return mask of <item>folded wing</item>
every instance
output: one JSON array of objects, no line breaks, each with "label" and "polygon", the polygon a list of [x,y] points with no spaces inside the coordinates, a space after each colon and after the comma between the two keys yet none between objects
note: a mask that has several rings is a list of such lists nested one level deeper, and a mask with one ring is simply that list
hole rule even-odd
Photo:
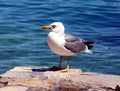
[{"label": "folded wing", "polygon": [[85,40],[81,39],[80,39],[76,37],[69,34],[65,34],[65,42],[66,40],[64,47],[72,52],[76,53],[80,52],[84,52],[86,50],[86,46],[83,41]]}]

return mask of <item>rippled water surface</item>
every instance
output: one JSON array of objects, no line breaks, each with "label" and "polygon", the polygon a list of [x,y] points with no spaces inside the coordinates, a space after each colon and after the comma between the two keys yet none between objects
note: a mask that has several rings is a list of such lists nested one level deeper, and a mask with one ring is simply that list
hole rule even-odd
[{"label": "rippled water surface", "polygon": [[[94,45],[94,46],[93,50],[92,48],[93,54],[87,54],[83,53],[79,54],[76,56],[71,57],[71,68],[76,68],[81,69],[84,71],[89,71],[101,73],[116,74],[120,75],[120,1],[118,0],[93,0],[95,1],[89,0],[35,0],[0,0],[0,73],[3,73],[8,70],[16,66],[46,66],[51,67],[58,64],[59,60],[58,55],[53,54],[48,47],[47,42],[46,44],[46,39],[48,32],[49,31],[43,31],[39,26],[51,24],[52,22],[59,21],[63,22],[65,26],[67,32],[76,36],[82,38],[92,41],[98,41],[99,43]],[[65,57],[62,65],[65,66],[67,62]]]}]

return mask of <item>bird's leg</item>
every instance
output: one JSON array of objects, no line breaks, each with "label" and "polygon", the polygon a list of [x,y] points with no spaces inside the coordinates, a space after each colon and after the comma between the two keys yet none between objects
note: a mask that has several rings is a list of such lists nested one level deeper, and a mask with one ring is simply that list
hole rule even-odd
[{"label": "bird's leg", "polygon": [[63,72],[68,72],[69,70],[70,58],[70,56],[68,56],[68,63],[66,68],[60,71]]},{"label": "bird's leg", "polygon": [[60,59],[59,68],[61,68],[62,62],[62,56],[60,56]]},{"label": "bird's leg", "polygon": [[52,71],[57,71],[62,69],[61,64],[62,66],[62,56],[60,56],[60,61],[58,66],[54,66],[48,70]]}]

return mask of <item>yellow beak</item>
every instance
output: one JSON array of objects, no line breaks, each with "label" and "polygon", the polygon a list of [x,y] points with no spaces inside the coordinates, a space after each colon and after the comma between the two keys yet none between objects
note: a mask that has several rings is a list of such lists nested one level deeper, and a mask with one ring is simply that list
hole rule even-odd
[{"label": "yellow beak", "polygon": [[50,29],[50,26],[43,26],[40,28],[45,29]]}]

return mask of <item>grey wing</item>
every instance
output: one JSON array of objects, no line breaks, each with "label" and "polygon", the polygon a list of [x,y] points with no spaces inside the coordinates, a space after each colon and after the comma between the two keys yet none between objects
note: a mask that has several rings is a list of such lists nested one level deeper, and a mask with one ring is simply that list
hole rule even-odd
[{"label": "grey wing", "polygon": [[75,53],[82,52],[86,49],[86,45],[82,42],[85,40],[81,39],[80,39],[76,37],[69,34],[65,34],[65,41],[66,41],[64,46],[65,46],[66,49],[70,50],[70,51]]}]

